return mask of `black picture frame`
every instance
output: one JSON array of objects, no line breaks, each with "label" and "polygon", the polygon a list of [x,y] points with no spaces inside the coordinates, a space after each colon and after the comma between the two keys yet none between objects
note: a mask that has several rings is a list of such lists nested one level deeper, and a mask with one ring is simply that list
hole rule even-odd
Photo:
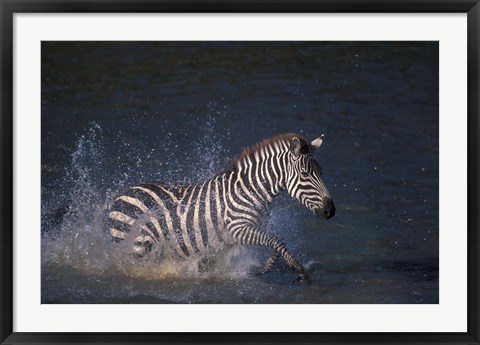
[{"label": "black picture frame", "polygon": [[[21,1],[0,0],[1,20],[1,99],[1,124],[0,128],[1,146],[0,193],[1,197],[0,214],[1,224],[0,237],[1,255],[0,276],[0,339],[3,344],[20,344],[59,343],[94,344],[117,343],[127,344],[148,343],[247,343],[251,344],[284,343],[350,343],[354,344],[371,343],[420,344],[479,344],[479,238],[478,234],[479,226],[478,203],[480,174],[478,169],[479,141],[479,58],[480,6],[479,1],[455,0],[388,1],[384,0],[355,1],[349,0],[253,1],[234,0],[230,1],[203,0],[197,1],[163,1],[159,0],[143,1],[73,1],[57,0]],[[148,12],[171,13],[225,13],[229,12],[286,13],[316,12],[331,13],[427,13],[455,12],[468,14],[468,280],[468,331],[464,333],[15,333],[13,329],[13,169],[13,14],[32,13],[123,13],[143,13]]]}]

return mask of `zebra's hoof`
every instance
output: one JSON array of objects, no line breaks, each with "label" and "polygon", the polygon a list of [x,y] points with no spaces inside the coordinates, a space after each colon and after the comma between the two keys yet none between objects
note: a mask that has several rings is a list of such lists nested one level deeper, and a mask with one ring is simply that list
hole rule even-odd
[{"label": "zebra's hoof", "polygon": [[301,285],[305,284],[309,285],[311,282],[310,278],[307,273],[302,273],[304,274],[300,274],[296,277],[295,284],[297,285]]},{"label": "zebra's hoof", "polygon": [[252,275],[256,277],[261,276],[268,272],[269,271],[265,271],[263,267],[255,266],[257,267],[253,267],[250,272],[251,272]]},{"label": "zebra's hoof", "polygon": [[142,246],[134,246],[133,255],[138,258],[140,258],[144,256],[146,252],[145,248]]}]

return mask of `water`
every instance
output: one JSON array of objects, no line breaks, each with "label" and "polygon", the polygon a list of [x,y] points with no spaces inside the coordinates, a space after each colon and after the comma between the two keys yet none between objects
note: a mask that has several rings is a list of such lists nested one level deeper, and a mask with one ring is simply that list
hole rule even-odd
[{"label": "water", "polygon": [[[415,42],[42,42],[42,303],[438,303],[438,173],[438,43]],[[154,255],[139,262],[127,254],[131,247],[125,243],[111,244],[104,226],[104,212],[113,199],[132,184],[154,180],[177,184],[201,181],[228,167],[229,161],[245,147],[272,136],[295,131],[312,140],[325,132],[325,141],[316,155],[337,208],[336,217],[323,222],[286,194],[275,201],[266,228],[284,239],[291,251],[310,271],[312,285],[295,287],[293,273],[280,261],[273,272],[258,278],[250,273],[269,256],[269,250],[258,248],[235,248],[191,262],[181,263],[171,261],[159,264]]]}]

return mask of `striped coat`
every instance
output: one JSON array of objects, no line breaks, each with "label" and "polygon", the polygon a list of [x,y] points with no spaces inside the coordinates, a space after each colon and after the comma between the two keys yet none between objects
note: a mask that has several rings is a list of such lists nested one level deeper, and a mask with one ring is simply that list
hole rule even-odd
[{"label": "striped coat", "polygon": [[284,134],[261,142],[250,148],[246,149],[233,161],[229,170],[201,183],[182,186],[170,186],[160,182],[145,183],[134,186],[115,200],[109,212],[109,226],[111,236],[117,240],[128,240],[132,242],[134,254],[141,257],[153,249],[165,252],[171,252],[184,259],[212,249],[222,248],[226,245],[238,244],[263,246],[271,248],[272,254],[262,269],[262,273],[268,272],[280,256],[284,258],[290,267],[297,273],[298,281],[308,281],[308,276],[304,268],[290,253],[283,242],[275,236],[264,231],[261,227],[261,222],[274,197],[284,190],[298,200],[320,218],[331,218],[335,213],[335,208],[327,188],[323,182],[321,168],[312,155],[313,151],[321,145],[324,136],[309,142],[297,134]]}]

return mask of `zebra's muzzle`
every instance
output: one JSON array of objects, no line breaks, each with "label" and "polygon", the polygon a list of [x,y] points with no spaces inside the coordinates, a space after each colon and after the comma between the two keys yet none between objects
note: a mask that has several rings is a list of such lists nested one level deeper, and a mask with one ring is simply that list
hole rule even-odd
[{"label": "zebra's muzzle", "polygon": [[315,210],[315,215],[319,218],[328,219],[332,218],[335,214],[335,206],[333,202],[330,198],[324,200],[324,204],[323,208],[319,208]]}]

